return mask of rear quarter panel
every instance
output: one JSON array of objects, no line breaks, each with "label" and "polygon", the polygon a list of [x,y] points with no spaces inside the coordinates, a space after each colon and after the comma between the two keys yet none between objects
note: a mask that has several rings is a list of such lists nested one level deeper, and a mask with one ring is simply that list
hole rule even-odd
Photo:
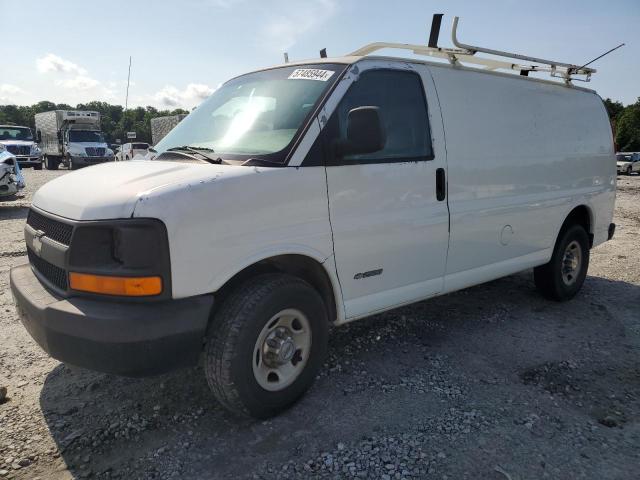
[{"label": "rear quarter panel", "polygon": [[[594,93],[540,81],[517,78],[513,76],[431,66],[431,71],[437,88],[446,134],[449,200],[451,229],[447,269],[449,275],[507,261],[505,273],[548,262],[560,227],[571,210],[581,204],[587,205],[592,212],[592,231],[596,244],[606,240],[606,233],[613,211],[616,172],[610,124],[601,99]],[[501,231],[508,224],[514,231],[507,244],[503,246]]]}]

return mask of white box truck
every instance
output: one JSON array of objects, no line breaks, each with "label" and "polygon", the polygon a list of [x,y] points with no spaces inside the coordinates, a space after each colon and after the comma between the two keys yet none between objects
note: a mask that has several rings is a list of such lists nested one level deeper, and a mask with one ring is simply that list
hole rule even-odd
[{"label": "white box truck", "polygon": [[[531,65],[479,57],[477,47],[444,48],[377,42],[343,57],[318,59],[251,72],[228,81],[158,143],[156,160],[113,163],[54,179],[35,192],[25,231],[29,263],[11,270],[11,286],[23,324],[48,354],[68,363],[125,375],[146,375],[196,363],[203,356],[204,373],[216,399],[236,413],[264,418],[281,411],[301,396],[317,376],[327,348],[329,327],[533,268],[536,287],[549,299],[565,302],[578,294],[587,274],[590,250],[612,238],[616,177],[612,132],[602,99],[593,91],[573,86],[574,76],[591,76],[593,69],[536,59]],[[380,49],[404,49],[446,62],[370,55]],[[561,75],[561,82],[523,76],[531,69]]]},{"label": "white box truck", "polygon": [[35,114],[36,138],[44,155],[46,168],[56,170],[61,164],[70,169],[76,169],[80,167],[102,163],[114,160],[114,153],[107,145],[100,127],[100,113],[95,111],[63,110],[56,110]]}]

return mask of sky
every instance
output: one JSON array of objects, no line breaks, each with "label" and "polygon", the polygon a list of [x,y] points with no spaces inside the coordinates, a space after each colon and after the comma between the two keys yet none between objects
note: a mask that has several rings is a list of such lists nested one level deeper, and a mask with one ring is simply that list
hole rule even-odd
[{"label": "sky", "polygon": [[110,0],[106,1],[48,0],[0,0],[0,29],[3,38],[0,53],[0,104],[30,104],[43,100],[74,105],[93,100],[125,105],[129,55],[132,59],[129,106],[153,106],[164,109],[193,108],[229,78],[253,70],[283,62],[283,52],[288,52],[291,61],[317,57],[320,48],[327,48],[329,56],[343,55],[373,41],[382,41],[423,44],[427,42],[432,13],[444,13],[439,46],[450,46],[450,25],[454,15],[461,17],[457,35],[462,42],[570,63],[583,64],[624,41],[627,45],[592,65],[598,70],[589,84],[579,84],[595,89],[600,95],[629,104],[640,98],[640,0],[466,0],[154,0]]}]

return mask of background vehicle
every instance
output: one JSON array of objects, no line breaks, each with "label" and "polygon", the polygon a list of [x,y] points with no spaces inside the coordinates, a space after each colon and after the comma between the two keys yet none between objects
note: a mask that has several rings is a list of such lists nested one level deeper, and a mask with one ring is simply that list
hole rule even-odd
[{"label": "background vehicle", "polygon": [[116,161],[129,160],[135,159],[136,155],[142,156],[146,156],[150,148],[149,144],[140,142],[130,143],[123,144],[120,150],[116,153],[115,158]]},{"label": "background vehicle", "polygon": [[[31,264],[11,270],[11,286],[25,327],[48,352],[69,363],[126,375],[143,375],[196,363],[203,352],[205,377],[218,401],[236,413],[261,417],[273,415],[297,400],[313,382],[326,354],[329,324],[339,325],[391,309],[533,268],[535,285],[546,298],[562,302],[577,295],[587,275],[591,248],[612,239],[615,180],[613,142],[609,120],[602,101],[595,92],[571,85],[500,72],[526,68],[510,62],[474,57],[477,47],[453,50],[376,42],[343,57],[288,64],[239,76],[224,84],[156,145],[157,160],[105,165],[48,182],[35,194],[24,234]],[[381,49],[404,49],[431,57],[456,58],[456,64],[369,55]],[[566,78],[594,73],[591,69],[553,62],[548,71]],[[61,247],[34,252],[50,233]]]},{"label": "background vehicle", "polygon": [[67,110],[56,110],[35,114],[36,138],[45,156],[46,169],[57,169],[61,163],[70,169],[74,169],[85,166],[114,160],[113,151],[108,147],[100,130],[100,112]]},{"label": "background vehicle", "polygon": [[180,114],[176,115],[152,118],[150,122],[152,140],[152,144],[156,145],[177,125],[188,115]]},{"label": "background vehicle", "polygon": [[636,152],[620,152],[616,154],[616,166],[618,174],[625,174],[630,175],[635,172],[640,173],[640,153]]},{"label": "background vehicle", "polygon": [[12,197],[14,195],[20,190],[26,186],[21,172],[19,163],[14,155],[6,149],[4,145],[0,143],[0,198]]},{"label": "background vehicle", "polygon": [[3,144],[8,152],[12,153],[16,158],[21,167],[32,167],[37,170],[42,169],[42,153],[35,141],[31,129],[27,127],[22,126],[4,125],[0,125],[0,144]]}]

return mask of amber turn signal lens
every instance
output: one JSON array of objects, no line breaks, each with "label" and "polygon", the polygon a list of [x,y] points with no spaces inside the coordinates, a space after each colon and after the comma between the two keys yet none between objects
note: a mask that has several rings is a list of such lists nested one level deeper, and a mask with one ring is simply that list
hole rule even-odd
[{"label": "amber turn signal lens", "polygon": [[162,292],[162,280],[159,276],[145,277],[122,277],[95,275],[71,272],[69,276],[70,286],[73,290],[109,295],[128,296],[148,296],[157,295]]}]

